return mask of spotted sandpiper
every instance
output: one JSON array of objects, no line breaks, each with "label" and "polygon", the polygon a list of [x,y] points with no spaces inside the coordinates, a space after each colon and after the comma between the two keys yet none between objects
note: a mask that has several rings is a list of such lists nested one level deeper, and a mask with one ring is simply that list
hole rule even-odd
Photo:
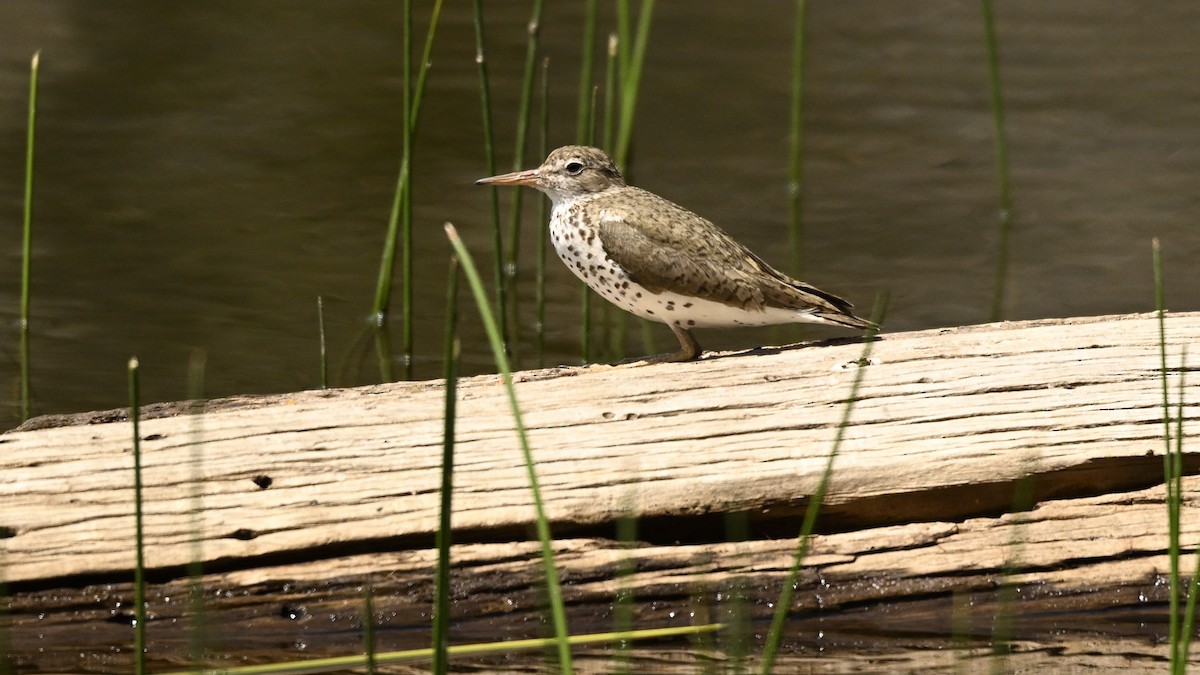
[{"label": "spotted sandpiper", "polygon": [[667,324],[681,342],[679,352],[652,357],[648,361],[686,361],[698,358],[702,350],[691,331],[695,327],[756,326],[805,322],[865,329],[874,328],[874,323],[853,315],[850,302],[779,272],[711,222],[658,195],[627,184],[611,158],[600,149],[584,146],[565,146],[552,151],[539,168],[479,179],[477,185],[531,186],[545,193],[551,200],[550,237],[557,254],[575,275],[607,300],[638,317]]}]

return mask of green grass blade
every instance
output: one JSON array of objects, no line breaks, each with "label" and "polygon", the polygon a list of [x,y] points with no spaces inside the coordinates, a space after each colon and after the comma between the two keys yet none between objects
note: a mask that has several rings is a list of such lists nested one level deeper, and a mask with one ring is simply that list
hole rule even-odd
[{"label": "green grass blade", "polygon": [[594,131],[594,95],[593,78],[598,5],[596,0],[586,0],[584,15],[584,26],[578,94],[578,104],[575,143],[581,145],[589,145]]},{"label": "green grass blade", "polygon": [[362,618],[364,654],[366,659],[365,668],[368,675],[374,675],[377,671],[376,637],[375,622],[375,613],[373,599],[373,586],[369,579],[363,586],[363,611]]},{"label": "green grass blade", "polygon": [[[1180,533],[1182,492],[1182,455],[1175,452],[1172,442],[1171,417],[1165,323],[1165,299],[1160,242],[1157,237],[1152,239],[1152,261],[1156,311],[1158,320],[1160,368],[1163,414],[1163,434],[1165,446],[1164,462],[1164,485],[1168,519],[1169,595],[1169,625],[1170,669],[1172,673],[1184,673],[1187,665],[1181,658],[1183,641],[1181,633],[1180,600],[1181,587],[1180,568]],[[1181,438],[1176,438],[1176,444],[1182,449]]]},{"label": "green grass blade", "polygon": [[[404,330],[402,341],[407,369],[411,369],[412,341],[412,283],[411,206],[405,206],[410,197],[411,179],[410,175],[412,140],[416,136],[427,78],[443,0],[435,0],[431,13],[415,87],[412,92],[411,101],[405,107],[405,118],[402,133],[405,140],[397,184],[389,217],[388,225],[377,283],[373,313],[377,326],[383,326],[390,306],[391,288],[398,242],[403,234],[404,246],[402,277],[404,286],[403,296]],[[405,52],[409,51],[409,41],[405,39]],[[402,234],[401,229],[402,221],[408,221]]]},{"label": "green grass blade", "polygon": [[[1196,564],[1188,585],[1188,590],[1180,632],[1180,642],[1176,649],[1178,657],[1178,663],[1182,664],[1181,672],[1185,671],[1193,635],[1198,593],[1200,593],[1200,547],[1196,552]],[[1182,471],[1185,406],[1185,385],[1187,369],[1187,345],[1184,344],[1181,351],[1179,373],[1177,411],[1176,416],[1175,453],[1180,483],[1179,489],[1182,490]]]},{"label": "green grass blade", "polygon": [[[537,367],[544,367],[545,335],[545,297],[547,240],[549,235],[547,227],[539,227],[537,241],[535,276],[535,353]],[[548,154],[549,128],[549,56],[543,59],[540,95],[539,155],[544,157]],[[537,221],[539,225],[548,222],[547,199],[538,199]]]},{"label": "green grass blade", "polygon": [[993,299],[990,315],[990,321],[1002,320],[1006,295],[1008,271],[1013,223],[1014,218],[1011,197],[1008,147],[1005,126],[1005,107],[1000,79],[998,51],[991,0],[981,0],[988,70],[990,98],[994,133],[994,149],[999,208],[999,227]]},{"label": "green grass blade", "polygon": [[402,67],[403,112],[402,151],[402,164],[411,168],[404,175],[405,183],[400,191],[404,196],[400,203],[401,257],[401,304],[402,310],[401,351],[406,379],[411,379],[414,341],[413,320],[413,288],[414,282],[412,212],[412,181],[411,173],[416,114],[412,107],[411,57],[412,45],[412,21],[411,0],[403,0],[402,15],[403,50]]},{"label": "green grass blade", "polygon": [[[878,329],[866,331],[862,351],[848,397],[821,477],[806,509],[792,564],[779,596],[764,648],[760,671],[764,675],[771,673],[783,636],[784,628],[794,595],[800,570],[807,552],[811,534],[815,528],[816,521],[829,484],[835,459],[840,450],[862,383]],[[888,300],[886,293],[877,300],[871,319],[877,326],[882,325]]]},{"label": "green grass blade", "polygon": [[[512,171],[525,169],[525,156],[532,103],[543,4],[543,0],[534,0],[532,14],[527,26],[526,52],[523,65],[521,91],[518,107]],[[512,339],[508,344],[510,354],[514,359],[518,358],[517,349],[520,344],[519,329],[519,297],[516,291],[520,256],[521,215],[524,191],[518,190],[512,193],[507,248],[507,258],[504,278],[509,287],[509,299],[510,325],[513,332]]]},{"label": "green grass blade", "polygon": [[804,72],[806,0],[796,0],[793,33],[790,132],[789,136],[790,156],[790,166],[788,190],[790,222],[789,235],[789,250],[791,254],[791,268],[793,276],[800,278],[803,274],[803,241],[804,237],[803,220],[803,91]]},{"label": "green grass blade", "polygon": [[319,371],[320,385],[321,389],[328,389],[328,367],[326,333],[326,326],[323,302],[323,297],[317,296],[318,322],[319,348]]},{"label": "green grass blade", "polygon": [[443,452],[441,474],[439,526],[436,537],[436,545],[438,552],[438,562],[435,581],[432,640],[433,661],[432,672],[441,674],[448,671],[448,640],[450,601],[450,549],[452,542],[452,531],[451,527],[457,384],[461,348],[457,333],[459,266],[458,259],[452,256],[450,260],[446,308],[444,367],[445,395]]},{"label": "green grass blade", "polygon": [[[297,675],[319,673],[363,667],[366,663],[365,655],[354,655],[275,664],[264,664],[206,671],[214,675]],[[611,643],[630,640],[656,640],[714,632],[724,628],[721,624],[702,625],[640,630],[628,633],[602,633],[570,636],[567,641],[571,645],[587,645]],[[536,650],[555,643],[556,638],[537,638],[462,645],[452,645],[448,650],[451,656],[474,656]],[[429,660],[433,654],[429,648],[378,653],[375,660],[379,664],[393,664]],[[191,675],[186,673],[165,673],[161,675]]]},{"label": "green grass blade", "polygon": [[507,393],[525,464],[536,515],[536,528],[541,546],[543,562],[545,569],[547,592],[557,644],[560,671],[568,674],[572,672],[572,664],[564,606],[553,554],[551,534],[542,499],[537,473],[512,379],[509,363],[498,328],[489,308],[484,288],[469,252],[459,237],[453,225],[447,222],[445,226],[447,235],[459,258],[476,302],[477,308],[483,321],[503,383]]},{"label": "green grass blade", "polygon": [[[496,167],[489,79],[487,65],[487,54],[483,29],[484,22],[481,0],[473,0],[473,20],[476,45],[476,59],[480,81],[480,94],[486,169],[488,176],[497,174]],[[493,246],[493,279],[496,295],[496,315],[499,321],[499,331],[507,353],[510,339],[507,320],[508,314],[508,297],[504,271],[504,255],[503,240],[497,188],[491,185],[488,189],[490,199],[491,227]]]},{"label": "green grass blade", "polygon": [[204,351],[197,349],[190,354],[188,370],[188,388],[190,431],[190,474],[189,478],[190,506],[191,554],[187,569],[191,618],[188,625],[189,658],[196,670],[201,670],[207,648],[207,619],[204,601],[203,568],[204,551],[203,544],[204,529],[203,510],[203,438],[204,386],[206,355]]},{"label": "green grass blade", "polygon": [[19,349],[20,373],[21,421],[27,420],[31,413],[30,335],[30,297],[32,236],[34,152],[37,99],[37,89],[40,55],[40,50],[32,58],[31,62],[25,167],[21,284]]},{"label": "green grass blade", "polygon": [[[617,141],[614,158],[619,168],[624,171],[628,168],[636,106],[644,64],[655,0],[643,0],[639,14],[637,32],[626,65],[620,69],[621,80],[620,114]],[[622,39],[622,44],[627,44],[628,40]],[[620,47],[623,51],[629,47]]]},{"label": "green grass blade", "polygon": [[135,544],[136,554],[134,576],[134,646],[135,674],[140,675],[145,672],[145,605],[143,499],[140,439],[140,411],[139,364],[136,357],[131,357],[128,363],[128,385],[130,401],[130,420],[132,424],[134,472],[135,532]]},{"label": "green grass blade", "polygon": [[1169,635],[1171,672],[1178,672],[1177,651],[1179,640],[1179,512],[1179,484],[1175,475],[1175,466],[1172,439],[1165,323],[1165,300],[1162,273],[1161,246],[1158,238],[1152,238],[1152,260],[1155,301],[1158,322],[1161,390],[1163,417],[1163,434],[1165,446],[1163,461],[1165,497],[1168,520],[1169,590]]},{"label": "green grass blade", "polygon": [[604,106],[602,124],[602,147],[610,153],[614,154],[617,92],[617,83],[619,79],[619,65],[618,60],[620,37],[615,33],[610,33],[607,44],[604,90]]}]

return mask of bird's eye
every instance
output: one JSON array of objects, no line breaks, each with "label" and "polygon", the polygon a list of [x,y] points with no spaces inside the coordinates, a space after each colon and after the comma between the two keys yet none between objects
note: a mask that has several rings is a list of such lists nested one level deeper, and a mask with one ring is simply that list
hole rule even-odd
[{"label": "bird's eye", "polygon": [[582,172],[584,168],[584,163],[577,161],[572,161],[567,164],[565,168],[568,174],[573,175],[578,175]]}]

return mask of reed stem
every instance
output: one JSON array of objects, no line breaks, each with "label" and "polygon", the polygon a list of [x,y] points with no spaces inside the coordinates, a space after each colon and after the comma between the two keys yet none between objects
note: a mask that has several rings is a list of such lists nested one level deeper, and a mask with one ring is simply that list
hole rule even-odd
[{"label": "reed stem", "polygon": [[461,347],[457,332],[458,308],[459,262],[456,256],[450,258],[447,290],[443,378],[445,383],[444,433],[441,478],[439,526],[436,537],[438,563],[435,581],[432,640],[433,661],[432,672],[442,674],[448,671],[450,591],[450,551],[452,540],[453,475],[458,371],[461,353]]},{"label": "reed stem", "polygon": [[191,424],[190,435],[190,474],[189,479],[190,505],[191,555],[187,570],[189,589],[189,608],[191,613],[188,634],[190,660],[197,671],[201,670],[207,649],[208,631],[204,599],[203,567],[204,545],[203,491],[204,487],[203,464],[203,414],[204,410],[206,353],[197,348],[190,354],[188,368],[188,413]]},{"label": "reed stem", "polygon": [[369,578],[363,587],[363,610],[362,614],[363,644],[366,660],[365,669],[368,675],[373,675],[377,672],[375,615],[373,597],[373,587]]},{"label": "reed stem", "polygon": [[[492,112],[487,64],[487,54],[483,28],[484,22],[481,0],[473,0],[473,19],[476,48],[476,58],[480,80],[480,93],[486,172],[489,176],[497,174],[496,168]],[[504,270],[505,261],[498,193],[496,187],[489,186],[490,207],[493,250],[493,281],[495,288],[496,315],[499,323],[498,328],[506,353],[509,349],[510,337],[508,326],[508,300],[507,285]]]},{"label": "reed stem", "polygon": [[446,223],[445,227],[447,235],[460,260],[489,339],[501,378],[506,390],[524,461],[535,510],[535,524],[541,546],[547,593],[550,606],[558,653],[560,673],[569,674],[573,672],[568,633],[561,589],[555,565],[551,534],[534,461],[512,379],[510,364],[496,323],[489,308],[484,287],[468,251],[451,223]]},{"label": "reed stem", "polygon": [[[416,135],[431,56],[443,0],[435,0],[425,41],[415,87],[410,96],[407,80],[405,85],[405,105],[402,135],[404,142],[400,168],[389,217],[376,289],[373,313],[376,327],[384,327],[390,306],[392,281],[398,244],[402,238],[405,245],[402,260],[403,305],[402,310],[404,327],[402,338],[406,375],[410,377],[413,345],[412,320],[413,303],[411,205],[405,205],[411,198],[411,183],[412,141]],[[405,17],[405,79],[407,79],[411,11],[406,0],[404,9]],[[382,369],[389,372],[390,366]]]},{"label": "reed stem", "polygon": [[[527,42],[522,74],[522,83],[518,109],[512,170],[517,171],[524,169],[526,160],[525,154],[527,143],[540,33],[540,25],[544,0],[534,0],[531,19],[527,25]],[[512,340],[509,344],[509,352],[517,359],[517,349],[520,345],[519,328],[519,296],[516,290],[519,268],[520,251],[521,215],[524,191],[519,190],[512,192],[505,273],[504,278],[509,287],[509,297],[510,325],[513,331]]]},{"label": "reed stem", "polygon": [[[764,648],[760,671],[762,675],[771,673],[783,637],[784,627],[791,607],[801,568],[807,553],[810,539],[831,478],[834,461],[838,454],[851,418],[866,371],[878,328],[867,330],[863,340],[863,348],[845,406],[835,436],[831,450],[817,486],[809,500],[797,542],[792,564],[779,596]],[[886,312],[888,297],[885,293],[877,299],[871,318],[876,327],[881,326]]]},{"label": "reed stem", "polygon": [[320,385],[321,389],[328,389],[328,363],[327,356],[326,325],[322,295],[317,297],[318,321],[319,349],[319,371]]},{"label": "reed stem", "polygon": [[19,342],[21,417],[22,422],[30,418],[32,408],[30,360],[30,309],[33,195],[34,152],[38,78],[40,51],[34,54],[31,61],[25,169],[20,315],[20,329]]},{"label": "reed stem", "polygon": [[790,221],[789,238],[789,248],[791,255],[791,271],[796,278],[803,276],[804,259],[803,188],[804,184],[803,141],[803,89],[804,75],[806,0],[796,0],[794,23],[791,95],[791,109],[789,143],[790,149],[790,167],[788,188]]},{"label": "reed stem", "polygon": [[655,0],[643,0],[638,19],[637,33],[631,51],[626,37],[627,33],[623,33],[620,41],[618,57],[621,81],[620,115],[616,148],[614,158],[618,167],[623,171],[627,170],[632,140],[634,117],[644,64]]},{"label": "reed stem", "polygon": [[582,50],[579,80],[576,133],[575,142],[580,145],[592,145],[591,137],[594,133],[594,95],[593,78],[598,5],[596,0],[586,0],[584,15],[584,30],[582,40]]},{"label": "reed stem", "polygon": [[[538,199],[537,221],[539,225],[537,241],[535,277],[535,354],[537,367],[544,367],[545,337],[545,303],[546,263],[548,230],[540,225],[548,222],[547,199]],[[544,157],[548,154],[549,132],[549,57],[545,57],[543,61],[540,94],[540,130],[538,148],[539,155]]]},{"label": "reed stem", "polygon": [[990,97],[994,134],[994,149],[999,208],[998,212],[999,226],[993,299],[989,321],[998,321],[1002,319],[1007,289],[1007,283],[1012,231],[1014,220],[1011,197],[1008,146],[1005,127],[1005,107],[1000,78],[998,49],[991,0],[981,0],[987,57]]},{"label": "reed stem", "polygon": [[145,574],[143,508],[143,493],[140,439],[140,396],[138,359],[134,356],[128,361],[128,383],[130,406],[130,417],[133,437],[135,533],[134,608],[134,641],[135,673],[141,675],[145,672]]}]

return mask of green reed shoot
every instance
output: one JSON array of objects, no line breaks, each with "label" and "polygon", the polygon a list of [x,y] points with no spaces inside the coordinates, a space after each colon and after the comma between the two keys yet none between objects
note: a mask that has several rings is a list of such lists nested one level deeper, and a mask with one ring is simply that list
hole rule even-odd
[{"label": "green reed shoot", "polygon": [[207,646],[207,623],[204,602],[203,569],[203,547],[204,531],[203,508],[203,463],[202,426],[205,391],[204,387],[206,355],[203,350],[195,349],[189,357],[187,385],[189,402],[188,413],[191,424],[190,435],[190,472],[189,481],[190,505],[191,555],[187,570],[189,581],[189,605],[191,613],[188,636],[190,660],[199,671],[201,667]]},{"label": "green reed shoot", "polygon": [[[1200,550],[1196,551],[1197,562],[1190,580],[1187,585],[1187,593],[1178,636],[1178,642],[1172,645],[1174,657],[1175,671],[1181,674],[1185,672],[1192,639],[1195,616],[1200,570]],[[1175,495],[1178,509],[1182,509],[1182,482],[1183,444],[1185,405],[1185,384],[1187,369],[1187,344],[1181,350],[1178,382],[1176,422],[1174,452],[1175,460],[1173,464],[1178,470],[1175,476],[1176,484]],[[1175,532],[1174,537],[1179,540],[1179,533]],[[1178,568],[1180,563],[1176,562],[1174,567]]]},{"label": "green reed shoot", "polygon": [[[545,325],[545,290],[546,260],[548,232],[543,226],[547,221],[547,199],[538,199],[537,218],[535,222],[539,224],[537,241],[535,275],[535,351],[537,367],[544,367]],[[540,115],[538,153],[543,158],[548,154],[549,128],[549,56],[543,59],[540,95]]]},{"label": "green reed shoot", "polygon": [[[878,329],[871,329],[866,332],[860,358],[827,461],[817,486],[807,506],[791,567],[782,587],[765,643],[760,672],[765,675],[771,672],[783,637],[785,623],[791,607],[800,570],[807,553],[810,539],[831,478],[834,461],[840,450],[865,374]],[[877,325],[882,325],[889,296],[883,294],[877,300],[870,319]]]},{"label": "green reed shoot", "polygon": [[617,83],[619,76],[619,52],[620,38],[617,33],[610,33],[607,43],[604,89],[604,106],[602,124],[602,147],[611,154],[614,154],[616,111]]},{"label": "green reed shoot", "polygon": [[[481,0],[473,0],[473,19],[476,47],[476,62],[479,69],[484,148],[487,176],[496,175],[496,168],[492,113],[485,41],[483,29],[483,13]],[[493,247],[493,281],[496,291],[496,313],[499,323],[499,333],[507,351],[510,338],[508,327],[508,296],[504,267],[505,263],[498,194],[496,186],[489,186]]]},{"label": "green reed shoot", "polygon": [[443,449],[441,476],[439,525],[436,536],[438,559],[435,581],[432,636],[433,672],[441,674],[448,671],[450,591],[449,579],[450,569],[450,549],[452,542],[452,502],[457,386],[461,347],[457,332],[459,267],[458,258],[451,256],[447,289],[444,360],[445,395]]},{"label": "green reed shoot", "polygon": [[[525,158],[539,42],[543,0],[534,0],[532,14],[527,26],[527,42],[522,74],[522,83],[517,115],[517,122],[512,170],[517,171],[525,168]],[[519,266],[521,213],[523,201],[523,191],[517,190],[512,193],[505,274],[505,280],[510,288],[510,299],[511,325],[514,332],[513,339],[509,346],[510,352],[514,352],[519,344],[518,297],[516,283]]]},{"label": "green reed shoot", "polygon": [[[1180,407],[1177,432],[1173,444],[1172,437],[1167,358],[1167,344],[1165,326],[1165,299],[1160,242],[1156,236],[1152,241],[1152,259],[1155,302],[1158,321],[1160,366],[1163,413],[1163,434],[1165,446],[1163,461],[1165,498],[1168,520],[1169,590],[1169,619],[1170,671],[1174,674],[1185,672],[1187,647],[1190,643],[1190,635],[1185,639],[1182,633],[1184,623],[1180,614],[1181,579],[1180,574],[1180,540],[1183,463],[1182,441],[1183,395],[1182,380],[1184,376],[1182,366],[1180,370]],[[1194,604],[1194,600],[1189,599],[1189,604]]]},{"label": "green reed shoot", "polygon": [[796,0],[793,33],[792,76],[791,84],[789,145],[790,151],[790,168],[788,189],[790,222],[789,235],[789,249],[791,253],[791,272],[798,278],[802,276],[804,259],[803,241],[804,237],[803,219],[803,95],[805,39],[806,0]]},{"label": "green reed shoot", "polygon": [[[635,595],[632,587],[628,583],[629,578],[636,572],[636,563],[631,552],[637,541],[638,522],[634,510],[634,495],[632,489],[625,497],[627,501],[623,514],[618,517],[616,524],[616,537],[622,549],[621,556],[617,564],[616,576],[617,590],[613,605],[613,627],[615,632],[628,632],[633,629],[634,619],[634,603]],[[618,672],[629,672],[629,645],[627,641],[622,641],[617,644],[616,659],[619,665]]]},{"label": "green reed shoot", "polygon": [[543,502],[535,465],[512,379],[509,361],[496,322],[489,308],[484,287],[470,254],[451,223],[446,223],[445,227],[449,240],[460,260],[486,331],[502,381],[506,390],[526,468],[536,516],[536,528],[541,546],[546,578],[546,587],[556,639],[560,671],[568,674],[572,672],[572,664],[565,611],[554,559],[551,534]]},{"label": "green reed shoot", "polygon": [[[583,47],[579,80],[578,104],[575,143],[581,145],[595,145],[595,135],[596,88],[593,84],[596,32],[598,7],[597,0],[586,0],[584,15],[584,24]],[[583,362],[591,362],[593,355],[591,304],[592,299],[590,290],[586,285],[581,283],[581,353]]]},{"label": "green reed shoot", "polygon": [[374,675],[377,671],[375,614],[373,596],[373,587],[369,577],[363,587],[363,609],[362,614],[363,644],[366,661],[365,668],[368,675]]},{"label": "green reed shoot", "polygon": [[[366,655],[354,655],[284,663],[262,664],[224,669],[220,671],[223,675],[296,675],[344,670],[364,667],[368,661]],[[611,643],[630,640],[657,640],[715,632],[724,628],[721,624],[700,625],[638,630],[628,633],[611,632],[568,636],[567,642],[571,646],[576,646]],[[458,645],[449,646],[448,652],[452,656],[467,657],[537,650],[556,643],[557,638],[534,638],[529,639]],[[377,664],[391,664],[426,661],[432,657],[432,651],[428,648],[376,653],[375,658]],[[183,671],[161,675],[190,675]]]},{"label": "green reed shoot", "polygon": [[598,6],[596,0],[586,0],[584,15],[584,30],[582,40],[582,50],[579,80],[575,142],[580,145],[590,145],[594,129],[594,110],[593,77]]},{"label": "green reed shoot", "polygon": [[413,140],[416,134],[422,102],[442,1],[435,0],[425,41],[415,87],[410,87],[409,55],[411,50],[411,9],[405,0],[404,9],[404,92],[405,96],[402,134],[403,144],[401,164],[389,218],[376,289],[373,313],[377,326],[383,326],[390,306],[391,290],[398,240],[403,238],[402,273],[403,292],[402,299],[403,329],[402,346],[406,367],[406,374],[411,375],[413,343],[413,284],[411,206],[411,169]]},{"label": "green reed shoot", "polygon": [[[603,148],[614,155],[617,89],[620,72],[620,47],[622,40],[617,33],[610,33],[607,45],[604,90],[604,110],[602,122],[603,131],[602,140]],[[608,343],[607,356],[619,358],[624,355],[624,332],[625,324],[624,313],[613,322],[611,308],[607,304],[599,307],[606,330],[615,324],[607,333]],[[585,310],[589,312],[589,325],[593,295],[585,283],[583,291],[586,300]],[[595,352],[588,343],[585,349],[585,360],[590,361]],[[619,12],[618,25],[628,25],[628,19],[621,20]]]},{"label": "green reed shoot", "polygon": [[27,420],[31,413],[30,337],[30,297],[32,230],[34,153],[37,89],[40,55],[40,51],[34,54],[31,61],[31,68],[27,125],[27,142],[25,162],[24,206],[23,223],[19,353],[20,371],[21,421]]},{"label": "green reed shoot", "polygon": [[1011,238],[1014,217],[1011,198],[1008,147],[1005,128],[1005,108],[999,72],[999,59],[991,0],[981,0],[988,68],[990,97],[994,134],[994,148],[999,207],[999,226],[993,299],[990,316],[990,321],[998,321],[1002,318],[1006,294]]},{"label": "green reed shoot", "polygon": [[1012,505],[1010,511],[1014,516],[1014,526],[1011,530],[1012,536],[1008,543],[1006,559],[997,582],[996,607],[991,636],[992,654],[989,671],[995,675],[1010,672],[1010,665],[1007,658],[1012,651],[1013,619],[1018,599],[1017,588],[1011,580],[1019,571],[1023,554],[1025,513],[1033,507],[1035,501],[1036,459],[1026,458],[1023,472],[1014,484]]},{"label": "green reed shoot", "polygon": [[[1190,579],[1180,636],[1180,643],[1177,648],[1178,657],[1176,662],[1187,665],[1193,633],[1197,606],[1197,596],[1200,592],[1200,547],[1197,547],[1195,565]],[[1178,388],[1178,405],[1176,417],[1175,453],[1181,460],[1183,455],[1183,444],[1185,404],[1185,382],[1187,370],[1187,347],[1185,344],[1181,351]],[[1187,670],[1185,666],[1180,672]]]},{"label": "green reed shoot", "polygon": [[320,385],[321,389],[328,389],[328,368],[325,315],[322,296],[317,296],[318,325],[319,347],[319,367]]},{"label": "green reed shoot", "polygon": [[[654,4],[654,0],[643,0],[638,19],[637,33],[631,44],[628,29],[628,7],[625,8],[626,19],[623,26],[619,23],[620,38],[618,56],[621,83],[620,110],[614,159],[620,169],[624,171],[627,167],[632,141],[634,117],[647,46]],[[627,0],[618,3],[619,7],[627,5]]]},{"label": "green reed shoot", "polygon": [[143,499],[142,472],[140,441],[140,411],[139,364],[135,355],[128,361],[128,385],[130,401],[130,415],[133,437],[135,523],[135,541],[136,557],[134,575],[134,638],[135,674],[140,675],[145,672],[145,605]]}]

